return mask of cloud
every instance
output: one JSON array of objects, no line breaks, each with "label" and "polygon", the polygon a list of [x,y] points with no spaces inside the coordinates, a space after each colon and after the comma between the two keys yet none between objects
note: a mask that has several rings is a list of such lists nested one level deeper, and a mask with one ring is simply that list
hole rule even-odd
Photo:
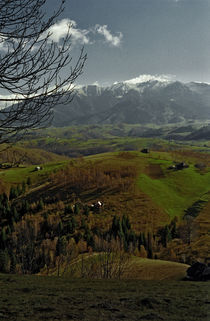
[{"label": "cloud", "polygon": [[[22,99],[23,97],[24,96],[13,94],[1,94],[0,92],[0,110],[5,108],[13,104],[14,102],[15,104],[15,99],[19,98]],[[13,98],[14,100],[14,101],[12,100]],[[8,100],[10,101],[7,101]]]},{"label": "cloud", "polygon": [[87,35],[88,35],[89,31],[85,29],[81,29],[77,28],[77,24],[76,23],[74,20],[66,19],[62,19],[62,20],[55,24],[51,26],[48,30],[49,33],[51,34],[50,37],[53,41],[58,42],[68,34],[69,28],[70,28],[71,39],[73,44],[79,43],[80,44],[87,44],[91,41],[90,40]]},{"label": "cloud", "polygon": [[62,38],[66,36],[70,26],[70,31],[72,43],[75,44],[80,44],[84,45],[88,44],[92,44],[96,42],[96,34],[102,35],[105,39],[105,42],[114,47],[119,47],[121,43],[123,37],[123,33],[119,32],[115,35],[112,34],[107,25],[100,25],[98,24],[88,29],[80,29],[77,27],[77,23],[73,20],[69,19],[62,19],[62,20],[51,26],[48,31],[51,35],[50,34],[50,39],[56,42],[59,42]]},{"label": "cloud", "polygon": [[154,81],[156,80],[162,82],[167,82],[171,81],[176,77],[172,75],[156,75],[144,74],[129,80],[124,81],[125,83],[132,84],[142,83],[150,81]]},{"label": "cloud", "polygon": [[[105,39],[105,43],[111,46],[115,47],[119,47],[122,41],[123,35],[121,32],[117,32],[114,36],[110,30],[109,30],[107,25],[101,25],[97,24],[94,26],[87,29],[81,29],[77,27],[76,21],[67,18],[61,20],[54,24],[45,32],[41,35],[40,40],[45,38],[49,33],[49,41],[53,41],[59,43],[62,39],[66,37],[69,31],[71,37],[71,41],[72,45],[91,45],[99,41],[97,35],[103,36]],[[8,51],[8,44],[6,39],[0,38],[0,51]],[[36,44],[31,50],[37,49]]]},{"label": "cloud", "polygon": [[105,41],[112,46],[117,47],[119,47],[121,43],[123,36],[124,35],[120,32],[118,32],[118,35],[113,36],[109,30],[107,25],[96,25],[95,28],[96,32],[99,34],[103,35],[105,37]]}]

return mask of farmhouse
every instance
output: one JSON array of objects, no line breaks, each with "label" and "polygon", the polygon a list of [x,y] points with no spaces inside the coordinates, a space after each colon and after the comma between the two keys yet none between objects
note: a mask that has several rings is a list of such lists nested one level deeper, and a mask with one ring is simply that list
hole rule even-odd
[{"label": "farmhouse", "polygon": [[169,166],[168,169],[170,170],[174,170],[172,169],[177,170],[181,170],[185,168],[188,168],[190,166],[184,162],[179,162],[181,163],[178,163],[174,165]]},{"label": "farmhouse", "polygon": [[96,211],[101,209],[104,205],[102,201],[98,201],[95,203],[90,205],[90,209]]},{"label": "farmhouse", "polygon": [[43,167],[41,166],[36,166],[34,170],[35,171],[39,171],[43,169]]},{"label": "farmhouse", "polygon": [[149,153],[149,149],[147,148],[145,148],[140,151],[143,153]]},{"label": "farmhouse", "polygon": [[179,162],[181,163],[176,164],[176,169],[179,170],[186,168],[187,168],[190,166],[188,165],[184,162]]}]

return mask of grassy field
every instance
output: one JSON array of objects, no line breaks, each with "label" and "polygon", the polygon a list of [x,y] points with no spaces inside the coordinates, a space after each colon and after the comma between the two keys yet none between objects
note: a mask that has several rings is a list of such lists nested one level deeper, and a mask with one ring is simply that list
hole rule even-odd
[{"label": "grassy field", "polygon": [[183,279],[186,275],[186,271],[189,266],[187,265],[174,262],[172,262],[161,260],[154,260],[143,258],[136,257],[132,257],[128,265],[127,269],[125,269],[124,276],[125,279],[134,279],[132,278],[143,280],[179,280]]},{"label": "grassy field", "polygon": [[150,281],[128,280],[119,281],[115,280],[99,280],[75,279],[51,277],[28,276],[6,275],[0,274],[0,320],[21,321],[60,320],[89,321],[130,320],[128,321],[140,320],[144,321],[148,320],[183,321],[208,321],[210,316],[209,312],[209,283],[178,281]]},{"label": "grassy field", "polygon": [[[152,198],[153,201],[166,210],[170,217],[179,216],[183,214],[184,209],[188,208],[192,203],[199,199],[208,199],[209,186],[210,178],[210,172],[203,174],[198,172],[193,165],[186,169],[179,171],[168,171],[164,160],[158,169],[157,163],[153,162],[150,166],[150,172],[147,174],[141,173],[138,180],[138,185],[142,191],[143,191]],[[152,176],[151,174],[156,168],[156,177]]]},{"label": "grassy field", "polygon": [[[163,210],[172,218],[175,216],[182,216],[185,210],[195,202],[200,199],[207,201],[209,198],[209,193],[210,172],[208,166],[205,171],[206,172],[199,171],[195,168],[194,164],[199,161],[199,155],[191,155],[191,154],[183,156],[178,153],[175,155],[168,152],[152,152],[146,155],[138,152],[123,153],[109,153],[94,155],[86,158],[106,164],[110,164],[110,168],[122,164],[129,166],[135,166],[138,172],[137,184],[138,188],[154,202],[158,206]],[[169,166],[172,165],[175,159],[184,160],[190,165],[187,169],[177,171],[168,169]],[[206,161],[210,157],[206,154]]]},{"label": "grassy field", "polygon": [[14,184],[18,184],[21,183],[29,177],[30,177],[33,182],[36,183],[47,179],[50,173],[63,167],[67,164],[68,161],[62,161],[58,162],[55,162],[44,164],[39,164],[39,166],[42,165],[43,167],[44,168],[40,171],[35,171],[36,165],[30,166],[26,166],[4,170],[0,170],[0,178],[2,181]]},{"label": "grassy field", "polygon": [[[149,211],[154,206],[171,218],[175,216],[182,217],[185,210],[195,202],[201,199],[209,201],[209,190],[210,172],[207,166],[204,171],[197,170],[194,166],[196,162],[203,161],[204,156],[207,163],[209,158],[208,154],[196,154],[187,152],[182,156],[182,152],[178,153],[161,151],[157,152],[152,151],[148,154],[144,154],[140,152],[134,151],[132,152],[115,152],[98,154],[85,157],[83,163],[78,160],[74,161],[75,166],[84,166],[85,162],[96,163],[105,168],[109,168],[113,170],[122,166],[136,168],[137,176],[133,186],[137,186],[134,194],[129,191],[127,195],[124,195],[127,200],[133,199],[133,206],[130,201],[123,200],[127,203],[124,204],[125,212],[139,209],[147,204]],[[35,166],[28,166],[4,170],[0,170],[0,181],[11,184],[18,184],[30,177],[33,183],[44,183],[48,178],[49,174],[60,169],[64,168],[69,161],[64,159],[64,161],[47,163],[43,165],[43,171],[34,172]],[[176,159],[183,160],[191,166],[182,170],[169,170],[168,167],[173,164]],[[117,195],[112,195],[111,190],[103,193],[104,202],[107,202],[107,197],[111,198],[117,207],[121,210],[122,201],[117,201]],[[89,194],[87,189],[86,195]]]},{"label": "grassy field", "polygon": [[[132,256],[128,256],[123,258],[121,263],[118,258],[116,252],[114,255],[115,261],[113,262],[109,259],[110,271],[114,273],[110,273],[111,278],[119,278],[118,270],[121,269],[120,279],[125,280],[131,279],[142,280],[154,280],[158,281],[167,280],[180,281],[186,277],[186,271],[189,265],[184,264],[180,263],[161,260],[154,260],[140,257]],[[82,275],[97,279],[97,278],[101,278],[100,273],[98,275],[96,271],[103,269],[103,265],[106,260],[105,255],[94,252],[95,253],[90,254],[86,253],[78,256],[66,269],[65,265],[60,268],[60,275],[67,277],[72,277],[81,278]],[[45,267],[38,275],[52,275],[57,276],[57,268],[48,271]],[[104,257],[102,260],[100,264],[100,257]]]},{"label": "grassy field", "polygon": [[[184,131],[184,136],[180,135],[180,141],[176,140],[172,141],[170,132],[173,128],[173,126],[165,126],[160,130],[154,130],[159,127],[152,125],[141,126],[137,125],[120,124],[122,125],[98,125],[75,126],[60,128],[50,128],[34,132],[27,136],[25,140],[20,143],[20,146],[26,147],[41,148],[56,153],[73,157],[81,155],[85,156],[105,152],[128,150],[138,150],[145,147],[156,150],[168,150],[187,149],[197,151],[204,151],[209,152],[209,141],[182,141],[186,134]],[[147,134],[143,133],[146,129]],[[148,130],[151,131],[149,134]]]}]

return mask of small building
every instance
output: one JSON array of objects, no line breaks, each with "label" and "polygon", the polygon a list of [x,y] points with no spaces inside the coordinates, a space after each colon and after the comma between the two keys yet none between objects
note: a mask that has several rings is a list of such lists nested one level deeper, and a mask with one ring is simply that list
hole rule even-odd
[{"label": "small building", "polygon": [[149,149],[148,148],[144,148],[140,151],[143,153],[149,153]]},{"label": "small building", "polygon": [[34,170],[35,171],[39,171],[43,169],[43,167],[41,166],[36,166]]},{"label": "small building", "polygon": [[179,162],[181,163],[176,164],[176,168],[177,170],[181,170],[185,168],[188,168],[190,166],[184,162]]},{"label": "small building", "polygon": [[187,168],[190,166],[184,162],[179,162],[181,163],[178,163],[174,165],[169,166],[168,169],[171,170],[181,170],[185,168]]},{"label": "small building", "polygon": [[174,165],[172,165],[167,168],[170,170],[176,169],[176,166]]},{"label": "small building", "polygon": [[105,204],[101,201],[97,201],[96,203],[90,205],[90,209],[94,211],[99,211],[104,205]]}]

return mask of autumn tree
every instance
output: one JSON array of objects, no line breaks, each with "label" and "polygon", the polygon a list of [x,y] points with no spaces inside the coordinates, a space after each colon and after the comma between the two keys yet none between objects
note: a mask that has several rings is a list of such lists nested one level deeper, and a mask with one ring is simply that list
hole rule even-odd
[{"label": "autumn tree", "polygon": [[67,242],[65,237],[64,236],[60,237],[60,235],[57,240],[56,247],[57,266],[57,276],[60,276],[60,272],[61,266],[64,261],[64,258],[66,254],[66,250]]}]

